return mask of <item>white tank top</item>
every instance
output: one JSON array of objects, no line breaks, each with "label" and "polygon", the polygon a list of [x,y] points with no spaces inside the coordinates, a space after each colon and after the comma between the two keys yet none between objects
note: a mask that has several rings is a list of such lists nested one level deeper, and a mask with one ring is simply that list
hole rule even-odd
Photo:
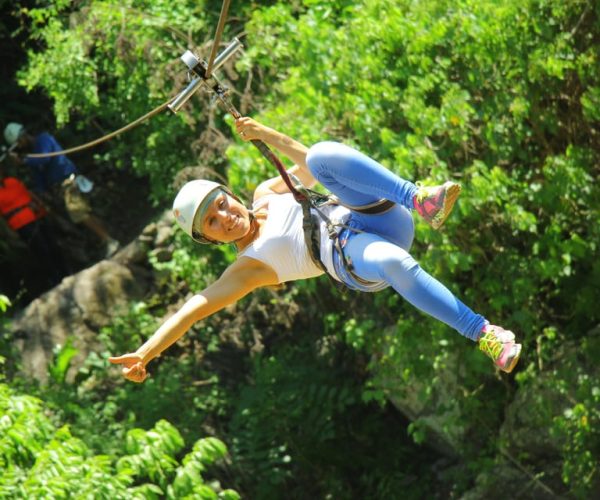
[{"label": "white tank top", "polygon": [[[268,202],[268,213],[259,237],[241,252],[239,256],[249,257],[257,260],[271,267],[277,275],[280,283],[319,276],[324,272],[315,265],[311,258],[304,236],[302,206],[296,202],[291,193],[287,193],[282,195],[274,194],[262,197],[253,204],[253,209],[257,209]],[[339,281],[333,266],[333,245],[328,235],[325,222],[320,223],[321,237],[321,260],[330,274]],[[343,206],[326,206],[321,209],[331,220],[345,221],[349,217],[350,211]]]}]

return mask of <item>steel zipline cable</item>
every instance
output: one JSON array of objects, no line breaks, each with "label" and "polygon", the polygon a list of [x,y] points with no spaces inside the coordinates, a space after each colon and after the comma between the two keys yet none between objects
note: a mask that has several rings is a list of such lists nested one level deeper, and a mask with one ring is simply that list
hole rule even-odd
[{"label": "steel zipline cable", "polygon": [[221,12],[214,39],[206,70],[206,80],[211,76],[213,65],[220,42],[226,20],[229,7],[230,3],[230,0],[224,0],[222,6]]},{"label": "steel zipline cable", "polygon": [[97,139],[76,147],[50,153],[38,154],[27,154],[27,158],[46,158],[68,154],[80,151],[97,145],[109,140],[118,135],[135,127],[144,121],[163,111],[171,101],[171,98],[170,100],[162,104],[146,114],[125,126],[115,131]]},{"label": "steel zipline cable", "polygon": [[[170,99],[143,116],[123,127],[98,139],[76,147],[56,152],[41,154],[27,154],[28,158],[48,158],[76,152],[89,148],[109,140],[116,136],[133,128],[148,119],[168,108],[182,95],[186,95],[179,106],[174,105],[172,110],[176,111],[182,104],[186,102],[197,87],[194,82],[190,83],[194,87],[190,92],[189,87],[177,96]],[[272,150],[262,140],[251,140],[252,143],[261,153],[277,170],[296,201],[301,202],[307,199],[306,195],[302,193],[295,187],[282,162]],[[203,74],[199,74],[198,82],[206,84],[211,75],[227,16],[230,0],[224,0],[214,38],[210,56]],[[237,119],[242,116],[228,98],[226,90],[217,82],[216,87],[212,89],[230,114]]]},{"label": "steel zipline cable", "polygon": [[[78,152],[92,147],[107,141],[137,126],[146,120],[165,110],[174,99],[174,96],[148,113],[119,129],[87,143],[71,148],[50,153],[38,154],[27,154],[26,157],[31,158],[48,158]],[[213,65],[224,28],[230,3],[230,0],[224,0],[222,6],[220,15],[208,63],[206,74],[206,78],[210,77]]]}]

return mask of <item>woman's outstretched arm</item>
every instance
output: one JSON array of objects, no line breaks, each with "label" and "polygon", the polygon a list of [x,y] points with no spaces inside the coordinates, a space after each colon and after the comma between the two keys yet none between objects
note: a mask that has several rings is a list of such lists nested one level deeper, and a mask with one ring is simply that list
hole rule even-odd
[{"label": "woman's outstretched arm", "polygon": [[[287,171],[298,177],[304,186],[311,188],[318,182],[312,175],[306,164],[306,159],[308,148],[299,142],[280,132],[266,126],[249,117],[243,117],[236,120],[236,129],[242,139],[247,141],[256,139],[261,140],[281,153],[292,161],[295,165]],[[262,184],[256,189],[255,199],[271,191],[280,194],[289,191],[283,180],[278,176],[261,183]]]},{"label": "woman's outstretched arm", "polygon": [[272,269],[253,259],[242,257],[227,268],[220,278],[201,292],[191,298],[152,335],[137,351],[120,356],[108,358],[111,363],[123,365],[123,375],[128,379],[135,382],[143,382],[147,375],[145,367],[150,361],[158,356],[187,332],[192,326],[196,322],[211,315],[227,306],[236,302],[252,291],[263,286],[273,285],[278,283],[277,275]]}]

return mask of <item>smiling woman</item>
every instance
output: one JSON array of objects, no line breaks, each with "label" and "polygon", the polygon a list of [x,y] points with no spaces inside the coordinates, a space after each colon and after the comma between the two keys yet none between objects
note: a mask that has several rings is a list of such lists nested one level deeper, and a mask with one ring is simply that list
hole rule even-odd
[{"label": "smiling woman", "polygon": [[253,215],[233,193],[226,187],[213,181],[201,180],[196,180],[186,184],[179,192],[174,203],[173,211],[178,223],[196,242],[213,244],[234,243],[246,236],[254,219]]},{"label": "smiling woman", "polygon": [[[236,119],[236,128],[243,140],[260,140],[277,149],[296,164],[288,172],[309,188],[320,182],[335,195],[336,203],[321,208],[326,217],[315,223],[314,232],[320,235],[317,252],[311,252],[304,231],[309,220],[281,177],[266,180],[256,188],[250,211],[226,186],[210,181],[197,180],[187,183],[177,195],[173,207],[175,218],[182,229],[198,243],[231,243],[237,247],[238,257],[215,282],[186,302],[182,308],[170,318],[136,352],[109,359],[113,363],[123,365],[124,377],[140,383],[147,377],[146,366],[150,361],[175,342],[196,322],[235,302],[257,288],[327,274],[351,289],[366,291],[377,291],[390,286],[415,307],[452,327],[462,335],[478,343],[480,349],[492,359],[497,367],[506,372],[512,371],[520,356],[521,348],[512,332],[491,324],[460,301],[442,284],[424,271],[409,253],[414,234],[411,210],[415,210],[436,230],[447,218],[460,192],[460,186],[452,182],[434,187],[420,187],[399,177],[369,157],[345,145],[332,142],[317,143],[309,149],[300,143],[247,117]],[[334,236],[325,220],[339,220]],[[389,200],[384,210],[371,210],[382,200]]]}]

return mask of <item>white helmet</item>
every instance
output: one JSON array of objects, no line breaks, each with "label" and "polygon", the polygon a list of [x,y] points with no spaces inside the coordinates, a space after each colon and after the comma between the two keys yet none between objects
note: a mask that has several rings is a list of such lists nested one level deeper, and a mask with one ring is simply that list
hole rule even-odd
[{"label": "white helmet", "polygon": [[5,127],[4,134],[5,139],[7,143],[11,146],[16,143],[21,135],[24,131],[24,127],[22,124],[11,122]]},{"label": "white helmet", "polygon": [[220,189],[230,194],[230,190],[224,186],[216,182],[204,180],[195,180],[187,183],[181,188],[176,197],[173,204],[173,213],[178,224],[191,238],[200,243],[219,243],[200,234],[193,226],[194,220],[198,214],[202,215]]}]

